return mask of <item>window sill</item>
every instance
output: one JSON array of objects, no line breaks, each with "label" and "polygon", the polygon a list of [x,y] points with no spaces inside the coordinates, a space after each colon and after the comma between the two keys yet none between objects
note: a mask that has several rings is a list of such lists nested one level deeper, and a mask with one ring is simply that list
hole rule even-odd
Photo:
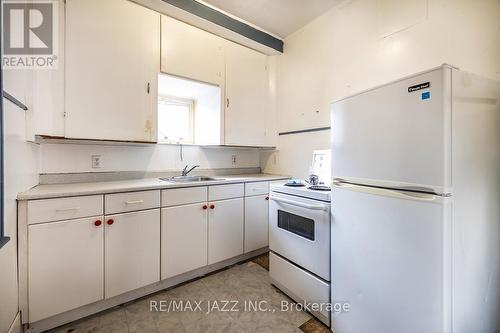
[{"label": "window sill", "polygon": [[6,244],[9,242],[10,238],[11,237],[3,237],[1,238],[0,239],[0,249]]}]

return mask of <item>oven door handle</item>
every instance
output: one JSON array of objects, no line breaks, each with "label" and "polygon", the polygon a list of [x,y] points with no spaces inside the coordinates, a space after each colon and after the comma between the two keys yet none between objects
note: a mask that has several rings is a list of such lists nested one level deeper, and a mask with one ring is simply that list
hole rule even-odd
[{"label": "oven door handle", "polygon": [[301,202],[292,200],[275,197],[271,196],[270,199],[274,201],[288,204],[308,209],[315,210],[328,210],[329,206],[325,205],[314,205]]}]

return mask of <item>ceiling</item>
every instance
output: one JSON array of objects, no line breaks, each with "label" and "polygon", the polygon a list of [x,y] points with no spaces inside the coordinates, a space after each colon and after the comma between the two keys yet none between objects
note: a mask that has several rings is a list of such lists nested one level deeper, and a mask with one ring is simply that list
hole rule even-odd
[{"label": "ceiling", "polygon": [[279,37],[284,38],[296,31],[337,4],[342,0],[204,0],[199,2],[204,2],[232,15],[244,20]]}]

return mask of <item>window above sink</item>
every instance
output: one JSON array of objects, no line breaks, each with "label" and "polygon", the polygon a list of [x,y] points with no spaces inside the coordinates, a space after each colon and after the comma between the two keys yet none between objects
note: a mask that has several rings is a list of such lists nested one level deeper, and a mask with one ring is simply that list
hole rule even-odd
[{"label": "window above sink", "polygon": [[194,119],[195,101],[190,99],[185,99],[163,96],[158,97],[158,122],[159,126],[158,133],[158,142],[163,143],[175,143],[194,144]]},{"label": "window above sink", "polygon": [[216,145],[221,144],[221,100],[222,92],[219,86],[182,78],[165,74],[160,74],[158,78],[158,143],[175,144]]}]

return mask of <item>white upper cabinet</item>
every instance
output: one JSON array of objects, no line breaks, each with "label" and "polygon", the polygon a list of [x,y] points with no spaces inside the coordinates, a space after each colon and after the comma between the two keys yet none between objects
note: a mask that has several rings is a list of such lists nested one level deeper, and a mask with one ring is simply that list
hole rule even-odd
[{"label": "white upper cabinet", "polygon": [[[250,146],[273,146],[273,105],[269,85],[268,57],[258,52],[126,0],[66,0],[65,68],[64,134],[65,138],[150,142],[158,142],[158,77],[160,72],[221,87],[215,100],[209,102],[216,112],[193,113],[206,115],[206,120],[196,116],[192,130],[196,137],[190,140],[198,144],[219,144],[223,135],[225,145]],[[208,137],[203,129],[208,126],[213,130]],[[51,131],[34,129],[30,131],[44,134]],[[169,97],[170,91],[161,91],[160,95]],[[196,108],[204,107],[201,102]]]},{"label": "white upper cabinet", "polygon": [[226,40],[200,29],[166,16],[162,16],[161,23],[161,72],[217,85],[222,88],[225,94],[224,107],[225,114],[224,119],[225,145],[255,146],[273,146],[272,129],[269,125],[272,121],[269,87],[269,77],[267,69],[267,56],[251,49]]},{"label": "white upper cabinet", "polygon": [[200,29],[166,16],[161,16],[161,71],[166,73],[222,86],[224,82],[224,54],[223,49],[224,43],[224,39]]},{"label": "white upper cabinet", "polygon": [[225,89],[226,93],[225,110],[225,145],[231,145],[254,146],[267,146],[271,145],[272,136],[269,132],[268,125],[271,119],[270,110],[270,101],[268,89],[267,56],[258,52],[231,42],[227,42],[225,50],[226,58],[226,85]]},{"label": "white upper cabinet", "polygon": [[[58,2],[53,2],[54,6],[53,13],[58,16],[54,18],[54,24],[53,55],[50,57],[57,57],[57,60],[53,62],[53,66],[49,66],[45,68],[34,68],[21,66],[10,68],[2,68],[3,78],[3,90],[11,95],[26,106],[28,110],[24,111],[26,123],[25,130],[25,139],[28,141],[35,141],[35,135],[64,136],[64,22],[64,2],[61,0]],[[12,107],[18,112],[18,107],[6,101],[5,107]]]},{"label": "white upper cabinet", "polygon": [[66,104],[65,137],[70,138],[101,139],[152,142],[156,140],[157,76],[160,70],[160,14],[128,1],[120,0],[66,0]]}]

